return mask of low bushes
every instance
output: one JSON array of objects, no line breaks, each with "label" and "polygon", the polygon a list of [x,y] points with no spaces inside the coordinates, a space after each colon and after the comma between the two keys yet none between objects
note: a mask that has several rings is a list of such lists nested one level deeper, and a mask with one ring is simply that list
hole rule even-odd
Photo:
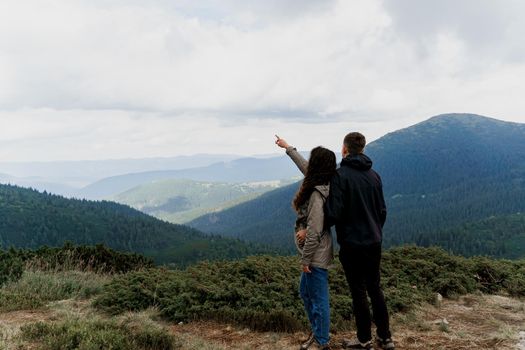
[{"label": "low bushes", "polygon": [[19,279],[22,274],[24,269],[22,259],[13,251],[0,251],[0,287],[6,283],[11,281],[15,281]]},{"label": "low bushes", "polygon": [[[204,262],[183,271],[169,271],[158,269],[138,271],[115,277],[95,300],[94,305],[98,308],[114,314],[130,310],[137,311],[152,306],[158,307],[163,315],[173,321],[186,321],[196,319],[208,319],[239,324],[257,330],[292,331],[304,327],[306,323],[302,302],[298,295],[299,263],[296,257],[263,257],[248,257],[242,261],[208,263]],[[488,293],[506,293],[517,296],[525,296],[525,263],[481,258],[464,258],[450,255],[441,249],[431,248],[404,247],[390,250],[384,253],[382,268],[383,284],[388,305],[392,312],[405,311],[420,303],[432,300],[437,292],[449,297],[477,291]],[[330,283],[333,329],[347,329],[352,316],[352,303],[341,266],[338,262],[330,274]]]}]

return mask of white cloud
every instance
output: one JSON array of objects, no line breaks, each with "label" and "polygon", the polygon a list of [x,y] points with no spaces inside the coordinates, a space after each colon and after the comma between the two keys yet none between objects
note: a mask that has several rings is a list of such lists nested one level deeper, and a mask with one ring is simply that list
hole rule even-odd
[{"label": "white cloud", "polygon": [[[521,37],[525,7],[520,1],[499,2],[480,0],[425,2],[402,0],[276,1],[205,0],[104,1],[72,0],[5,0],[0,3],[0,130],[1,157],[5,159],[46,159],[97,158],[225,152],[250,154],[272,152],[273,146],[262,141],[275,132],[288,132],[293,137],[308,139],[324,134],[319,143],[338,146],[340,137],[350,128],[358,127],[368,132],[371,139],[393,130],[442,112],[475,112],[508,120],[525,121],[525,106],[520,95],[525,87],[525,46]],[[234,135],[246,136],[245,143]]]}]

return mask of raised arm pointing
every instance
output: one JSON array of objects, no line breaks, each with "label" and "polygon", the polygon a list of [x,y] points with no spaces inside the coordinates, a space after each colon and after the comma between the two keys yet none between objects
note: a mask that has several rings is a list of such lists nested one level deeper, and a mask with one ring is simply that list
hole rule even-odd
[{"label": "raised arm pointing", "polygon": [[286,153],[292,160],[303,174],[304,175],[306,175],[308,165],[308,161],[292,146],[291,146],[287,143],[285,139],[280,138],[279,136],[275,135],[277,139],[275,142],[278,146],[286,150]]}]

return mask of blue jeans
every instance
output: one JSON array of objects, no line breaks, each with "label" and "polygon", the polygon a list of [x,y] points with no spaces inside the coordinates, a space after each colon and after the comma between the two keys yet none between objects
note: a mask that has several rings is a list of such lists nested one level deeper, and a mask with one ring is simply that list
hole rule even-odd
[{"label": "blue jeans", "polygon": [[300,284],[300,295],[304,302],[305,309],[315,338],[320,345],[328,345],[329,339],[330,313],[328,279],[328,271],[322,268],[310,267],[312,273],[302,273]]}]

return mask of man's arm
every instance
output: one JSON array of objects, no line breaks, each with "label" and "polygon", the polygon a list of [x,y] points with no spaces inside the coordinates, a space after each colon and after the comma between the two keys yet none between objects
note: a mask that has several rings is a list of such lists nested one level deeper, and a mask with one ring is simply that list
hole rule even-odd
[{"label": "man's arm", "polygon": [[386,203],[384,198],[382,184],[381,178],[379,178],[381,184],[380,191],[380,215],[379,214],[380,220],[381,228],[383,228],[386,221],[387,213]]},{"label": "man's arm", "polygon": [[336,173],[331,180],[330,185],[330,192],[325,204],[325,208],[326,222],[328,226],[332,226],[338,223],[341,219],[344,209],[343,192],[340,175]]}]

